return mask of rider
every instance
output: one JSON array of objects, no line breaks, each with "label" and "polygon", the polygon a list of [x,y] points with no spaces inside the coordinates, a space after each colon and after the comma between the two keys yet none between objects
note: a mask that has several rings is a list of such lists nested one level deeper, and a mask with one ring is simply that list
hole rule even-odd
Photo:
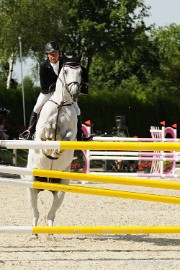
[{"label": "rider", "polygon": [[[47,59],[41,64],[40,69],[40,78],[41,92],[34,107],[30,120],[28,129],[26,130],[21,134],[20,133],[20,138],[25,139],[31,140],[35,131],[38,115],[43,105],[48,101],[55,89],[57,79],[63,64],[63,59],[61,55],[61,51],[59,45],[59,44],[54,41],[51,41],[46,44],[45,48],[45,52],[47,56]],[[82,74],[81,93],[86,94],[88,94],[88,75],[86,69],[82,66],[81,65],[82,70]],[[82,124],[80,112],[80,109],[77,103],[78,102],[74,102],[75,110],[76,108],[78,119],[77,130],[77,140],[81,140],[82,138],[82,130],[81,128]]]}]

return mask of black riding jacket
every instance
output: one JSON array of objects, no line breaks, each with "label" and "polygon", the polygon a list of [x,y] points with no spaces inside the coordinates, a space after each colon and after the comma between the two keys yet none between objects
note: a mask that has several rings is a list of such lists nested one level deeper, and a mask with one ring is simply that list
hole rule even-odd
[{"label": "black riding jacket", "polygon": [[[53,92],[54,92],[56,83],[58,77],[55,73],[52,66],[51,65],[49,59],[47,59],[41,64],[40,69],[40,77],[41,93],[46,94]],[[82,71],[82,78],[81,93],[86,94],[88,94],[88,74],[86,69],[82,66],[81,65]],[[63,65],[63,60],[61,56],[59,59],[59,73]]]}]

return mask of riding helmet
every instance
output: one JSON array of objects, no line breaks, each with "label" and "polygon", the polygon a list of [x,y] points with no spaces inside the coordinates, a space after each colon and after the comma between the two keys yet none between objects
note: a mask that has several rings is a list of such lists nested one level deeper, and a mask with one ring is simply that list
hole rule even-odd
[{"label": "riding helmet", "polygon": [[50,53],[54,51],[60,51],[60,48],[58,43],[54,41],[51,41],[47,43],[45,47],[45,53]]}]

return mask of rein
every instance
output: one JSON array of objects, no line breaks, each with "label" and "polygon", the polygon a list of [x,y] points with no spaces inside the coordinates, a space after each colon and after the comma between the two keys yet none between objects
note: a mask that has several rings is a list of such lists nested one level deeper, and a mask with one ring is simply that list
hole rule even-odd
[{"label": "rein", "polygon": [[[61,102],[60,104],[59,104],[53,100],[49,99],[48,101],[52,102],[57,105],[58,112],[57,113],[56,119],[55,132],[55,137],[54,139],[56,140],[57,133],[57,129],[58,125],[57,124],[60,111],[60,109],[64,106],[70,106],[74,103],[67,104],[63,104],[66,102],[62,101]],[[54,157],[47,155],[44,151],[44,155],[48,158],[52,160],[57,160],[58,158],[59,157]]]},{"label": "rein", "polygon": [[[57,132],[58,124],[57,126],[59,114],[60,113],[60,109],[64,106],[70,106],[74,103],[64,104],[66,102],[62,101],[61,102],[60,104],[59,104],[53,100],[49,99],[51,100],[47,100],[50,101],[57,105],[58,112],[57,113],[56,119],[55,130],[55,136],[54,140],[56,141]],[[47,155],[44,151],[44,155],[48,158],[52,160],[56,160],[59,158],[57,157],[53,157],[49,155]]]},{"label": "rein", "polygon": [[57,102],[56,102],[52,100],[48,100],[56,104],[57,106],[58,111],[56,119],[55,132],[55,139],[56,141],[57,129],[58,125],[57,124],[60,111],[60,109],[64,106],[70,106],[74,103],[67,104],[63,104],[66,102],[62,101],[61,102],[59,105]]}]

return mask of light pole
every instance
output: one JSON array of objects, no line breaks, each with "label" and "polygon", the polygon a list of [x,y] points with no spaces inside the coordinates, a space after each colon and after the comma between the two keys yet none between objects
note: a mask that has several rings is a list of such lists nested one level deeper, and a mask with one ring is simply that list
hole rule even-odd
[{"label": "light pole", "polygon": [[23,74],[23,70],[22,55],[22,46],[21,37],[18,38],[19,40],[20,56],[21,72],[21,77],[22,93],[23,109],[23,115],[24,123],[24,127],[26,127],[26,123],[25,108],[25,104],[24,89],[24,85]]}]

